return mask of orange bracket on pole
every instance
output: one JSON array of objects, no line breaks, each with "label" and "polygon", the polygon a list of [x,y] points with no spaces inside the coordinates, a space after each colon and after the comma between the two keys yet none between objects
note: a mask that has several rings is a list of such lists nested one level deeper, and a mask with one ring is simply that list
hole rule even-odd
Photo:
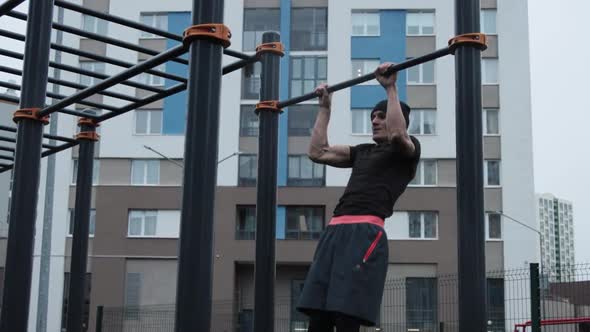
[{"label": "orange bracket on pole", "polygon": [[37,114],[42,110],[39,108],[28,108],[24,109],[20,109],[16,111],[15,112],[13,116],[13,120],[16,124],[21,119],[29,119],[42,122],[46,126],[49,122],[49,116],[44,116],[40,118]]},{"label": "orange bracket on pole", "polygon": [[449,40],[448,45],[449,45],[450,53],[454,55],[456,48],[465,46],[473,47],[483,51],[487,49],[487,36],[482,33],[469,33],[467,34],[459,35]]},{"label": "orange bracket on pole", "polygon": [[255,113],[257,114],[261,111],[268,111],[282,113],[282,109],[278,107],[279,103],[279,101],[262,101],[256,104],[256,106]]},{"label": "orange bracket on pole", "polygon": [[261,44],[256,47],[256,57],[260,57],[261,54],[266,53],[274,53],[279,55],[282,57],[285,53],[284,54],[285,49],[283,44],[280,42],[272,42],[268,43],[265,43]]},{"label": "orange bracket on pole", "polygon": [[[99,141],[100,137],[101,136],[94,131],[82,131],[76,135],[74,139],[80,140],[84,140]],[[80,118],[78,122],[78,126],[80,127],[85,126],[90,126],[95,128],[101,126],[94,119],[86,118]]]},{"label": "orange bracket on pole", "polygon": [[192,26],[186,29],[183,36],[183,43],[185,47],[188,47],[192,41],[199,39],[205,39],[210,40],[216,42],[220,44],[225,48],[229,47],[231,43],[230,39],[232,35],[230,29],[226,26],[222,24],[215,24],[201,24]]}]

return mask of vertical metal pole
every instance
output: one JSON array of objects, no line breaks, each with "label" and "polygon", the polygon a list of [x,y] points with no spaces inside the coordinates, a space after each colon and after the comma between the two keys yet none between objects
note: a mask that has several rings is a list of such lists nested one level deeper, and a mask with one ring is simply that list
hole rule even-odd
[{"label": "vertical metal pole", "polygon": [[97,309],[96,317],[96,321],[95,332],[102,332],[102,324],[104,312],[104,306],[98,306]]},{"label": "vertical metal pole", "polygon": [[[457,181],[458,241],[458,262],[459,282],[458,287],[460,332],[486,332],[486,294],[484,212],[482,132],[481,69],[481,51],[472,47],[461,47],[456,50],[456,137]],[[479,31],[480,4],[478,0],[455,0],[456,35]]]},{"label": "vertical metal pole", "polygon": [[[72,246],[70,276],[69,291],[67,314],[67,332],[82,332],[85,302],[86,276],[91,200],[92,192],[93,166],[95,140],[79,137],[80,142],[76,186],[76,192],[74,216],[74,229],[72,241]],[[95,133],[96,127],[91,121],[87,123],[84,119],[80,119],[80,133]],[[85,111],[90,114],[94,115],[97,113],[90,111]]]},{"label": "vertical metal pole", "polygon": [[[211,322],[213,233],[214,213],[214,202],[217,173],[220,92],[222,73],[222,45],[206,40],[196,40],[190,45],[188,95],[188,110],[185,145],[185,159],[179,252],[179,261],[177,283],[175,329],[178,332],[209,331]],[[223,23],[224,0],[193,0],[193,24],[210,23]]]},{"label": "vertical metal pole", "polygon": [[541,332],[541,308],[540,285],[540,281],[539,264],[535,263],[530,263],[530,283],[531,301],[530,305],[531,309],[532,332]]},{"label": "vertical metal pole", "polygon": [[[30,300],[36,215],[39,185],[42,133],[43,135],[43,123],[33,119],[21,119],[18,123],[17,139],[13,177],[13,186],[10,213],[4,288],[0,324],[0,332],[27,331]],[[50,42],[53,13],[53,0],[36,0],[29,2],[27,29],[24,56],[21,99],[20,108],[44,108],[48,73]]]},{"label": "vertical metal pole", "polygon": [[[255,287],[254,326],[254,331],[265,331],[270,332],[274,331],[274,304],[276,217],[277,183],[278,137],[279,112],[265,110],[259,113],[259,144],[257,185],[256,234]],[[261,101],[277,100],[279,96],[280,55],[273,53],[262,53],[261,58],[262,69],[261,74],[261,86],[260,95]],[[275,32],[265,32],[263,36],[263,43],[278,42],[281,36]]]}]

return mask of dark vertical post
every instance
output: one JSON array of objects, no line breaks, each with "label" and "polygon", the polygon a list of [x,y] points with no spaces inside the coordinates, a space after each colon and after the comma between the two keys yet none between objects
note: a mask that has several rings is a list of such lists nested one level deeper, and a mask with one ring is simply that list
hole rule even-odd
[{"label": "dark vertical post", "polygon": [[541,332],[541,305],[540,286],[540,282],[539,263],[530,263],[530,281],[531,303],[530,301],[531,312],[532,332]]},{"label": "dark vertical post", "polygon": [[[265,331],[270,332],[274,331],[274,302],[275,268],[276,211],[277,191],[278,134],[279,112],[262,109],[259,113],[259,144],[257,184],[256,235],[255,286],[254,331]],[[280,55],[273,53],[262,53],[261,58],[262,69],[261,74],[261,84],[260,97],[261,101],[270,101],[279,99],[279,85]],[[281,36],[275,32],[265,32],[263,36],[263,43],[278,42]]]},{"label": "dark vertical post", "polygon": [[[93,137],[96,133],[96,126],[92,120],[86,119],[80,119],[79,123],[80,129],[80,133],[77,138],[80,141],[79,146],[79,154],[76,183],[76,193],[74,215],[74,227],[72,245],[69,292],[67,314],[67,332],[82,332],[85,302],[86,277],[88,245],[90,213],[92,189],[94,150],[95,139]],[[85,111],[94,116],[97,113],[90,111]]]},{"label": "dark vertical post", "polygon": [[[39,186],[41,150],[43,123],[37,120],[27,118],[18,120],[18,128],[13,177],[12,197],[10,206],[9,227],[5,272],[4,290],[0,323],[0,332],[27,331],[30,300],[36,213]],[[37,0],[29,2],[27,29],[24,57],[20,108],[44,108],[48,73],[51,27],[53,15],[53,0]]]},{"label": "dark vertical post", "polygon": [[[188,111],[185,144],[185,159],[179,252],[179,261],[177,283],[175,329],[176,332],[209,331],[211,322],[213,234],[214,214],[214,201],[216,185],[218,145],[220,93],[222,73],[222,45],[208,40],[194,40],[190,46],[188,92]],[[192,21],[194,25],[205,23],[223,23],[224,0],[193,0],[193,14]]]},{"label": "dark vertical post", "polygon": [[104,312],[104,306],[98,306],[97,308],[96,319],[95,332],[102,332],[102,324]]},{"label": "dark vertical post", "polygon": [[[455,52],[456,64],[456,136],[457,186],[458,236],[458,262],[459,282],[458,286],[459,304],[459,323],[461,332],[486,332],[486,294],[484,212],[483,178],[482,125],[481,78],[481,51],[473,47],[459,47]],[[480,31],[479,21],[480,13],[479,0],[455,0],[456,35]]]}]

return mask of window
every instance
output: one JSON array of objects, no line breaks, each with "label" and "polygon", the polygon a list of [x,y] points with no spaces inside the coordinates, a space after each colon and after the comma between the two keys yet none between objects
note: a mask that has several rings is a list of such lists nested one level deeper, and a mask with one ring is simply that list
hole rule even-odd
[{"label": "window", "polygon": [[352,134],[368,135],[372,134],[372,125],[370,117],[371,109],[352,109]]},{"label": "window", "polygon": [[242,99],[253,99],[257,100],[259,99],[261,84],[260,76],[261,76],[261,62],[256,62],[256,63],[248,65],[241,71],[243,76],[242,81]]},{"label": "window", "polygon": [[[95,208],[90,210],[89,229],[89,237],[94,237],[95,232],[96,216],[96,212]],[[68,232],[68,236],[73,236],[74,230],[74,209],[69,209],[68,218],[68,226],[69,224]]]},{"label": "window", "polygon": [[431,61],[407,69],[407,84],[435,84],[435,61]]},{"label": "window", "polygon": [[239,161],[239,172],[238,186],[255,186],[256,182],[258,169],[257,164],[257,155],[240,155],[238,159]]},{"label": "window", "polygon": [[289,128],[288,133],[289,136],[311,136],[312,130],[314,126],[318,111],[319,107],[316,105],[296,105],[289,108],[288,127]]},{"label": "window", "polygon": [[291,300],[290,323],[291,327],[290,331],[307,331],[308,327],[308,319],[306,315],[296,310],[296,308],[303,290],[304,284],[304,280],[291,280]]},{"label": "window", "polygon": [[135,129],[134,133],[137,135],[162,135],[162,110],[135,110]]},{"label": "window", "polygon": [[437,316],[437,278],[406,278],[406,330],[419,331],[437,331],[438,327]]},{"label": "window", "polygon": [[155,185],[159,184],[160,170],[160,160],[132,160],[131,179],[131,185]]},{"label": "window", "polygon": [[488,324],[487,331],[496,332],[505,331],[505,304],[504,279],[491,279],[487,279],[487,302],[487,317]]},{"label": "window", "polygon": [[142,273],[137,273],[127,272],[126,276],[125,295],[125,303],[124,320],[139,320],[139,308],[141,296],[142,280]]},{"label": "window", "polygon": [[[91,72],[99,74],[105,74],[105,63],[92,61],[85,61],[80,63],[80,69]],[[90,86],[94,86],[102,80],[99,78],[83,75],[79,75],[79,81],[81,85]]]},{"label": "window", "polygon": [[[352,69],[351,78],[355,78],[363,76],[374,72],[380,64],[380,59],[351,59]],[[379,85],[377,80],[374,79],[367,82],[362,83],[361,85]]]},{"label": "window", "polygon": [[[163,77],[143,72],[136,76],[136,81],[143,84],[153,86],[164,86],[165,82],[165,80]],[[166,71],[165,66],[165,64],[162,64],[158,66],[153,68],[153,70],[164,72]],[[145,60],[140,60],[141,63]]]},{"label": "window", "polygon": [[264,32],[271,31],[280,31],[280,10],[277,8],[246,8],[244,11],[244,21],[243,44],[243,51],[254,51],[257,45],[262,44],[262,36]]},{"label": "window", "polygon": [[415,239],[437,239],[438,222],[437,221],[438,217],[436,212],[408,212],[408,227],[409,231],[408,238]]},{"label": "window", "polygon": [[256,206],[238,206],[236,216],[237,217],[236,224],[236,234],[235,236],[236,240],[255,240],[256,224]]},{"label": "window", "polygon": [[406,33],[408,36],[425,35],[434,35],[434,30],[435,12],[418,11],[416,12],[408,12],[406,19]]},{"label": "window", "polygon": [[158,214],[158,210],[132,210],[129,212],[128,235],[130,237],[155,237],[157,234]]},{"label": "window", "polygon": [[307,155],[290,155],[288,160],[288,179],[287,186],[324,186],[324,165],[312,162]]},{"label": "window", "polygon": [[415,177],[410,183],[410,185],[415,186],[433,186],[437,185],[437,160],[421,160],[418,164]]},{"label": "window", "polygon": [[436,117],[437,115],[436,110],[413,110],[410,114],[410,125],[408,129],[409,134],[414,135],[436,135]]},{"label": "window", "polygon": [[352,22],[352,36],[380,36],[380,12],[353,12],[351,16]]},{"label": "window", "polygon": [[104,20],[97,18],[93,16],[82,14],[82,30],[92,33],[103,35],[107,35],[108,22]]},{"label": "window", "polygon": [[500,135],[499,124],[499,109],[483,109],[483,118],[482,116],[483,121],[484,135]]},{"label": "window", "polygon": [[484,164],[484,170],[485,186],[500,186],[500,176],[501,178],[500,169],[500,160],[486,160]]},{"label": "window", "polygon": [[242,105],[240,115],[240,136],[245,137],[257,137],[259,132],[259,121],[258,117],[255,112],[255,105]]},{"label": "window", "polygon": [[327,8],[293,8],[291,18],[291,51],[304,51],[327,50]]},{"label": "window", "polygon": [[496,18],[497,14],[497,10],[495,9],[482,9],[480,13],[480,18],[481,32],[485,34],[497,34]]},{"label": "window", "polygon": [[[92,185],[97,185],[99,181],[99,175],[100,161],[94,158],[93,163],[93,164]],[[77,179],[78,163],[78,159],[73,159],[72,180],[72,185],[76,185]]]},{"label": "window", "polygon": [[291,96],[293,97],[302,95],[311,92],[320,84],[326,82],[327,78],[327,57],[310,56],[308,57],[291,57]]},{"label": "window", "polygon": [[[145,25],[164,31],[168,31],[168,15],[165,13],[140,13],[140,22]],[[163,38],[163,37],[147,32],[141,31],[140,38]]]},{"label": "window", "polygon": [[502,222],[500,214],[492,213],[486,213],[485,219],[486,221],[486,235],[487,240],[502,240]]},{"label": "window", "polygon": [[498,76],[498,58],[483,58],[482,61],[482,84],[498,84],[499,81]]},{"label": "window", "polygon": [[286,235],[286,239],[301,240],[306,240],[319,239],[322,230],[324,226],[324,207],[296,206],[287,206],[286,209],[287,220]]}]

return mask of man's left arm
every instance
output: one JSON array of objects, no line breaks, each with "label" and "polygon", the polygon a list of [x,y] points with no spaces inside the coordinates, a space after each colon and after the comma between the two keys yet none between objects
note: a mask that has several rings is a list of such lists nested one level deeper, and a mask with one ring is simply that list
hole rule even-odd
[{"label": "man's left arm", "polygon": [[407,131],[407,125],[402,112],[396,85],[397,73],[394,73],[389,76],[384,76],[384,74],[389,67],[394,64],[390,63],[382,63],[377,69],[375,73],[378,81],[379,81],[386,91],[388,103],[387,101],[386,123],[388,134],[388,138],[389,142],[399,148],[399,150],[404,156],[411,157],[416,154],[416,148]]}]

